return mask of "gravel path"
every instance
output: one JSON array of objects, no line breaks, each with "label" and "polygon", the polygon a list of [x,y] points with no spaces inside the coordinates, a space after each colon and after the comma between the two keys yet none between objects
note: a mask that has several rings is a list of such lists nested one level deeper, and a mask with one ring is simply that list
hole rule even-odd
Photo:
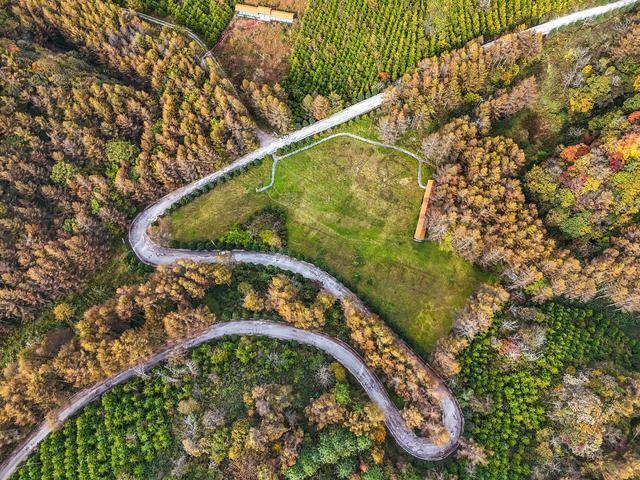
[{"label": "gravel path", "polygon": [[372,145],[395,150],[405,154],[417,160],[417,182],[420,188],[424,189],[427,187],[423,183],[421,169],[424,160],[412,152],[404,148],[372,140],[350,133],[340,132],[329,136],[282,156],[272,154],[273,160],[271,171],[270,182],[266,185],[255,190],[259,193],[265,191],[272,187],[275,181],[276,168],[280,161],[332,139],[339,137],[349,137]]},{"label": "gravel path", "polygon": [[[385,422],[391,434],[400,446],[411,455],[424,460],[437,460],[447,457],[455,448],[463,428],[463,417],[454,397],[440,380],[436,388],[440,396],[444,423],[450,434],[450,440],[444,446],[437,446],[417,436],[406,427],[396,407],[389,399],[379,380],[368,369],[360,357],[346,344],[322,334],[299,330],[287,325],[264,321],[240,321],[214,325],[196,337],[166,347],[144,364],[136,366],[90,388],[80,391],[54,417],[57,423],[61,424],[83,407],[113,387],[166,360],[169,356],[213,339],[228,335],[256,335],[295,341],[321,349],[341,362],[356,378],[373,401],[380,406],[385,414]],[[320,284],[340,300],[349,300],[363,312],[368,312],[367,308],[352,292],[330,275],[312,264],[279,254],[269,254],[236,250],[228,252],[215,251],[205,252],[165,248],[153,243],[147,235],[147,228],[154,222],[174,203],[215,179],[274,153],[279,149],[336,126],[378,108],[382,104],[383,94],[378,94],[343,110],[325,119],[275,140],[244,156],[222,169],[170,193],[140,213],[130,225],[129,238],[132,248],[141,261],[151,265],[169,264],[181,259],[215,263],[232,261],[273,266],[301,275]],[[15,470],[53,430],[50,422],[43,422],[0,466],[0,480],[6,480]],[[535,32],[546,34],[558,28],[634,4],[639,0],[621,0],[609,4],[573,13],[532,28]],[[143,19],[171,28],[177,28],[174,24],[142,14],[137,14]],[[206,51],[206,44],[193,32],[180,27]],[[431,370],[429,366],[423,363],[424,368]]]}]

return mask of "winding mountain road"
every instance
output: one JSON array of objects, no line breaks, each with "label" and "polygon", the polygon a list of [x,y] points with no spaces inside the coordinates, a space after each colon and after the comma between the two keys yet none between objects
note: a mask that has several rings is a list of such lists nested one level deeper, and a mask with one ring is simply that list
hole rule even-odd
[{"label": "winding mountain road", "polygon": [[[175,354],[211,340],[229,335],[263,336],[294,341],[321,349],[344,365],[362,386],[371,399],[382,409],[389,432],[403,449],[417,458],[425,460],[438,460],[446,457],[455,449],[463,428],[463,417],[455,399],[441,380],[435,387],[440,398],[444,424],[451,436],[445,445],[439,446],[415,435],[406,425],[378,379],[366,366],[363,360],[346,344],[320,333],[305,331],[280,323],[258,320],[243,321],[215,324],[196,336],[167,346],[143,364],[134,367],[74,395],[67,404],[52,416],[53,421],[44,422],[27,437],[0,466],[0,480],[8,479],[18,467],[54,429],[105,392],[147,370]],[[182,259],[213,263],[230,261],[272,266],[301,275],[319,283],[339,300],[348,301],[364,313],[369,313],[365,305],[350,291],[333,277],[312,264],[283,255],[243,251],[211,251],[207,252],[165,248],[154,243],[147,234],[148,227],[176,202],[214,180],[275,152],[279,149],[331,128],[378,108],[382,103],[384,94],[378,94],[314,124],[282,137],[244,156],[222,169],[170,193],[140,213],[130,225],[129,238],[132,248],[141,261],[151,265],[166,265]],[[613,3],[570,14],[532,28],[536,32],[547,34],[555,29],[634,4],[639,0],[620,0]],[[183,29],[195,41],[206,50],[206,44],[188,29]],[[429,366],[422,362],[421,367],[433,372]],[[172,24],[162,21],[168,28],[177,28]],[[155,23],[159,20],[149,16]]]},{"label": "winding mountain road", "polygon": [[[7,460],[0,468],[0,479],[7,479],[22,461],[28,457],[49,434],[81,409],[114,387],[140,375],[153,367],[175,355],[209,341],[231,335],[260,336],[293,341],[320,349],[340,362],[357,380],[368,395],[385,413],[385,423],[402,448],[420,458],[432,460],[443,458],[455,448],[455,442],[446,450],[423,440],[407,428],[399,412],[376,376],[368,370],[360,356],[345,343],[321,333],[305,331],[282,323],[263,320],[244,320],[214,324],[196,336],[167,346],[157,353],[143,364],[132,367],[107,380],[79,392],[70,399],[68,405],[59,410],[51,420],[40,425]],[[458,411],[456,406],[450,410],[455,415]],[[458,419],[454,417],[449,422],[457,423]]]},{"label": "winding mountain road", "polygon": [[[133,250],[140,260],[151,265],[166,265],[182,259],[211,263],[236,262],[271,266],[297,274],[320,284],[339,300],[350,302],[365,315],[370,315],[369,309],[354,294],[331,275],[312,264],[284,255],[235,250],[231,251],[195,251],[162,247],[151,240],[147,233],[148,227],[176,202],[209,183],[229,173],[249,165],[256,160],[275,153],[279,149],[329,129],[380,107],[383,101],[383,94],[378,94],[351,106],[333,115],[278,139],[244,156],[222,169],[170,193],[140,213],[130,225],[129,240]],[[451,436],[445,445],[437,446],[425,439],[419,438],[405,426],[396,407],[391,403],[379,402],[380,397],[373,397],[361,380],[372,375],[363,362],[359,373],[354,375],[384,412],[386,421],[393,422],[394,428],[388,428],[398,444],[411,455],[424,460],[436,460],[444,458],[454,450],[463,430],[464,420],[456,400],[446,386],[429,366],[422,362],[421,366],[429,371],[438,381],[436,388],[440,400],[444,424]],[[534,27],[530,30],[546,35],[555,29],[633,4],[638,0],[620,0],[613,3],[573,13]],[[409,155],[422,162],[415,154],[405,151]],[[322,337],[329,342],[328,337]]]}]

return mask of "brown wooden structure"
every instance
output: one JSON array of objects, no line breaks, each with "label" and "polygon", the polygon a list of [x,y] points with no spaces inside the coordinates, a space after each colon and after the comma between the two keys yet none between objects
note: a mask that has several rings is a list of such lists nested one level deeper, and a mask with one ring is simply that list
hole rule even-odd
[{"label": "brown wooden structure", "polygon": [[424,242],[426,235],[427,225],[426,218],[428,210],[430,198],[434,184],[434,182],[431,178],[427,183],[424,193],[422,204],[420,210],[415,232],[414,235],[414,241],[419,242]]}]

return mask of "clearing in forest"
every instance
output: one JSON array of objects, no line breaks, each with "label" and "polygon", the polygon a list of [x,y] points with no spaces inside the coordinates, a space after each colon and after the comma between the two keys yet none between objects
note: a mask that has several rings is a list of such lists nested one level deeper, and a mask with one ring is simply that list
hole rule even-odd
[{"label": "clearing in forest", "polygon": [[273,22],[269,23],[247,18],[236,17],[228,28],[223,34],[214,49],[214,53],[235,85],[239,87],[245,79],[261,85],[266,84],[272,85],[280,81],[289,71],[288,57],[292,47],[292,38],[294,26],[282,23]]},{"label": "clearing in forest", "polygon": [[306,2],[302,0],[245,0],[241,3],[256,6],[264,6],[294,13],[295,17],[293,25],[276,22],[267,22],[235,16],[229,26],[221,35],[214,48],[214,53],[233,82],[237,87],[241,86],[243,80],[252,81],[259,85],[267,84],[272,85],[278,82],[288,74],[289,68],[288,58],[291,51],[296,27],[304,12]]},{"label": "clearing in forest", "polygon": [[258,194],[255,188],[268,183],[272,161],[268,161],[221,185],[171,214],[167,221],[172,240],[184,242],[217,239],[265,208],[277,207],[286,213],[287,247],[293,256],[300,255],[333,272],[351,285],[355,292],[375,308],[421,353],[427,352],[438,338],[448,332],[454,313],[481,281],[487,280],[487,275],[452,253],[431,242],[418,244],[413,241],[413,234],[424,191],[417,185],[415,159],[395,151],[367,144],[351,138],[339,137],[282,160],[277,167],[275,185],[270,189]]}]

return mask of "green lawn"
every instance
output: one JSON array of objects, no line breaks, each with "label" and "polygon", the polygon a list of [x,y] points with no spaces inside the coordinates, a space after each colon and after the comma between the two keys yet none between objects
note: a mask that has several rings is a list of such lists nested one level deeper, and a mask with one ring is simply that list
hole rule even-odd
[{"label": "green lawn", "polygon": [[337,138],[281,161],[278,166],[275,185],[264,193],[256,193],[255,188],[267,183],[271,162],[267,161],[213,190],[174,212],[169,219],[169,229],[173,239],[183,241],[214,239],[225,233],[233,224],[244,221],[254,213],[268,206],[278,206],[287,212],[288,245],[290,252],[314,259],[354,286],[357,293],[376,309],[421,353],[428,351],[436,339],[448,331],[454,313],[480,282],[488,280],[489,276],[434,243],[415,244],[412,239],[423,192],[416,183],[416,161],[403,154],[347,138]]}]

